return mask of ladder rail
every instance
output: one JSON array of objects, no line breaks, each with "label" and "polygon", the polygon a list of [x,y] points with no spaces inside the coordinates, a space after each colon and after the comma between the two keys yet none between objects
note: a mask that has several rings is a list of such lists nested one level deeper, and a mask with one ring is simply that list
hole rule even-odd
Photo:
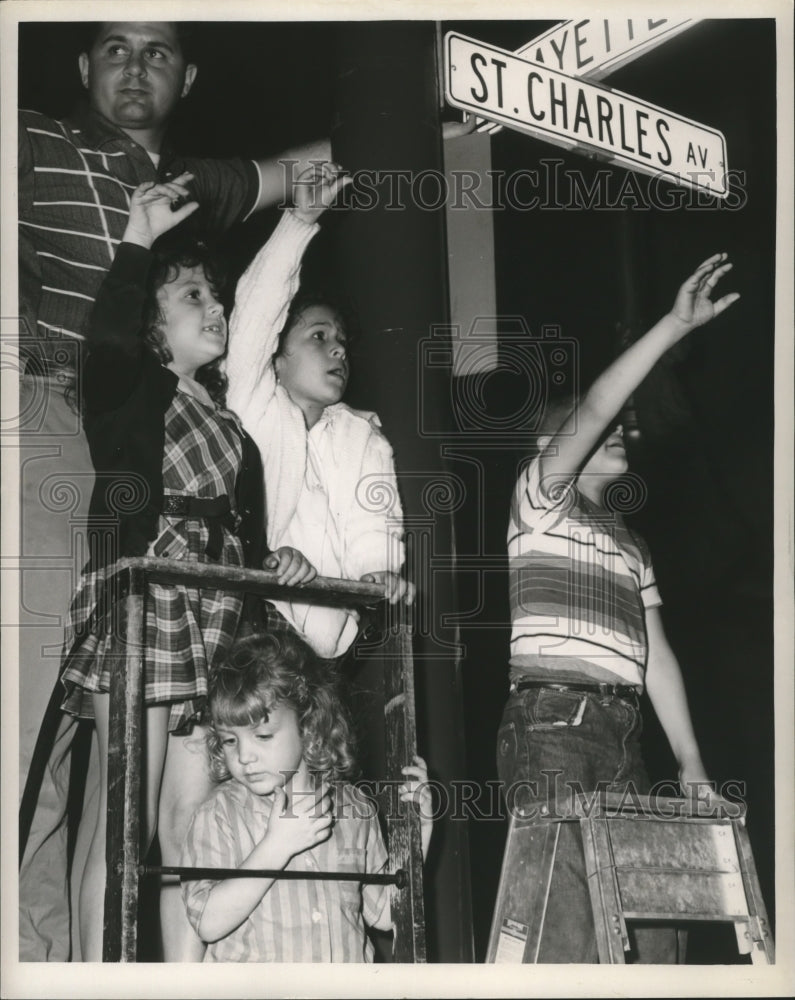
[{"label": "ladder rail", "polygon": [[[425,963],[426,954],[420,818],[416,805],[398,800],[387,814],[388,853],[391,867],[407,869],[408,879],[405,891],[391,891],[391,914],[394,927],[393,958],[398,963]],[[385,652],[384,705],[387,779],[396,781],[405,779],[400,770],[404,764],[411,762],[417,750],[413,666],[410,625],[399,622],[395,628],[387,629],[387,647]]]},{"label": "ladder rail", "polygon": [[768,920],[766,908],[761,893],[756,868],[745,823],[733,824],[733,832],[738,853],[741,859],[741,873],[750,916],[748,931],[751,947],[751,956],[754,963],[765,961],[769,964],[775,964],[775,947]]},{"label": "ladder rail", "polygon": [[134,962],[136,958],[138,893],[139,887],[138,870],[140,847],[141,737],[143,709],[143,678],[146,580],[144,571],[132,568],[117,642],[124,647],[124,659],[119,654],[114,658],[109,699],[108,772],[106,840],[106,885],[104,903],[103,962]]}]

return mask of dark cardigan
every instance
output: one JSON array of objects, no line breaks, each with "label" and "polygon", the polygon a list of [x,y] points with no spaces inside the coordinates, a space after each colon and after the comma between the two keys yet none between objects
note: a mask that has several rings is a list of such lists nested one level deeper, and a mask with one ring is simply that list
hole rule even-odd
[{"label": "dark cardigan", "polygon": [[[150,542],[156,537],[163,496],[162,462],[165,443],[165,415],[177,390],[178,376],[160,364],[143,343],[142,333],[147,277],[152,258],[151,252],[133,244],[121,243],[108,273],[98,293],[90,321],[87,356],[83,370],[83,423],[97,477],[89,508],[90,563],[96,567],[120,557],[145,554]],[[252,439],[243,431],[243,460],[236,486],[236,506],[242,522],[238,535],[243,545],[246,565],[261,569],[265,554],[264,483],[260,454]]]}]

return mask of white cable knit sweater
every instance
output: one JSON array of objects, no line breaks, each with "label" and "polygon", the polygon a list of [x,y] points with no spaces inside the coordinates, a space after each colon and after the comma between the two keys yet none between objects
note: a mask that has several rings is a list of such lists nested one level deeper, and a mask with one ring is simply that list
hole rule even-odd
[{"label": "white cable knit sweater", "polygon": [[[267,513],[267,538],[271,550],[289,543],[305,553],[321,575],[358,579],[366,573],[388,569],[397,572],[403,564],[402,517],[391,448],[375,414],[353,410],[342,402],[326,408],[319,430],[330,435],[318,481],[308,461],[309,436],[302,411],[277,381],[271,359],[291,301],[298,288],[302,255],[319,226],[305,223],[289,210],[239,281],[230,322],[230,337],[226,368],[229,380],[228,407],[236,412],[261,451],[264,469]],[[303,633],[320,656],[337,656],[345,652],[355,637],[357,616],[345,611],[277,601],[278,608]],[[324,531],[334,533],[333,545],[323,545],[322,539],[297,537],[294,518],[304,490],[321,488],[329,506]],[[312,557],[312,553],[322,552],[321,566]]]}]

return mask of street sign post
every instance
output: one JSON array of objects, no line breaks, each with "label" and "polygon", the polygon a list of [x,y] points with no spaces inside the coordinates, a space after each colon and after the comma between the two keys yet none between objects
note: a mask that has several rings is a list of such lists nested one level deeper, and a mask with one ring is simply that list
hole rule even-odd
[{"label": "street sign post", "polygon": [[[699,19],[637,18],[612,18],[608,19],[585,19],[564,21],[538,36],[515,51],[516,55],[558,70],[574,77],[596,81],[697,24]],[[497,123],[486,121],[477,130],[494,134],[503,127]]]},{"label": "street sign post", "polygon": [[721,132],[597,83],[588,82],[452,31],[445,36],[445,83],[447,100],[453,106],[503,124],[543,140],[652,175],[662,175],[672,182],[708,191],[719,198],[728,195],[726,141]]}]

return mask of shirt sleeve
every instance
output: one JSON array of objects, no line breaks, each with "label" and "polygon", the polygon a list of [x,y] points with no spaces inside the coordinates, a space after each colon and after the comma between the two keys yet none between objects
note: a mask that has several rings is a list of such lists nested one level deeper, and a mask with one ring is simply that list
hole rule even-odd
[{"label": "shirt sleeve", "polygon": [[536,511],[551,510],[558,508],[565,509],[573,502],[577,494],[576,484],[573,478],[563,483],[556,481],[547,481],[542,477],[540,456],[536,456],[525,468],[520,479],[522,486],[522,503],[525,509],[529,507]]},{"label": "shirt sleeve", "polygon": [[642,602],[645,608],[660,607],[663,602],[657,586],[650,550],[645,540],[639,535],[633,532],[633,536],[638,546],[641,562],[640,590]]},{"label": "shirt sleeve", "polygon": [[230,319],[230,331],[226,370],[229,382],[227,397],[229,408],[238,414],[243,424],[263,453],[267,437],[267,427],[262,427],[263,418],[275,391],[276,381],[271,360],[292,299],[298,290],[301,260],[306,247],[319,228],[316,224],[307,224],[290,212],[285,212],[277,228],[238,281],[233,310]]},{"label": "shirt sleeve", "polygon": [[371,422],[371,431],[365,450],[360,474],[354,496],[354,503],[346,524],[345,555],[343,569],[344,575],[351,579],[359,579],[367,573],[387,570],[398,573],[403,565],[405,557],[403,537],[403,517],[392,449],[384,434]]},{"label": "shirt sleeve", "polygon": [[194,175],[191,185],[200,206],[197,214],[205,231],[224,231],[237,222],[245,220],[252,212],[259,198],[261,183],[259,168],[254,160],[227,159],[184,158],[184,168]]},{"label": "shirt sleeve", "polygon": [[139,246],[123,242],[119,246],[113,262],[98,291],[89,322],[88,339],[88,356],[84,371],[84,387],[86,403],[90,410],[114,409],[130,392],[140,374],[144,349],[141,334],[146,294],[146,281],[151,260],[151,252]]},{"label": "shirt sleeve", "polygon": [[[230,819],[220,800],[216,797],[204,803],[197,811],[190,825],[182,851],[181,865],[187,867],[238,867],[239,861],[234,855],[234,838]],[[182,882],[182,895],[189,921],[198,934],[205,907],[212,889],[218,884],[218,880],[191,880]]]},{"label": "shirt sleeve", "polygon": [[576,503],[578,495],[575,480],[562,484],[548,484],[546,490],[542,481],[539,456],[535,458],[523,468],[517,480],[512,498],[510,524],[508,535],[509,548],[522,534],[531,534],[566,516]]}]

